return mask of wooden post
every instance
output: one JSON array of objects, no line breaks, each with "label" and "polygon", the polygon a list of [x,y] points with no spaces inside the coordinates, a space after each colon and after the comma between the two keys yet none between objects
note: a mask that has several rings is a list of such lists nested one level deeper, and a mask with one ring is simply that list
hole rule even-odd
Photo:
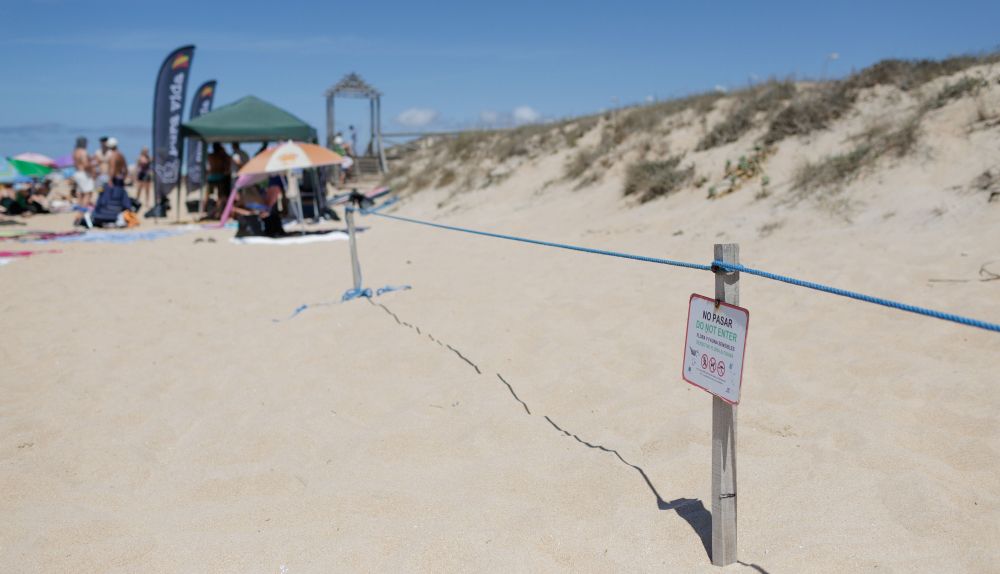
[{"label": "wooden post", "polygon": [[201,140],[202,151],[201,156],[201,183],[199,189],[200,194],[199,213],[199,217],[203,217],[207,215],[207,202],[209,190],[207,180],[207,165],[208,145],[205,140]]},{"label": "wooden post", "polygon": [[[713,395],[712,438],[712,563],[717,566],[725,566],[737,561],[737,470],[736,447],[737,407]],[[739,273],[716,270],[715,275],[715,299],[734,305],[739,305]],[[739,244],[715,244],[714,249],[714,260],[730,263],[739,263]]]},{"label": "wooden post", "polygon": [[[370,130],[371,138],[368,147],[368,153],[364,154],[367,156],[374,156],[375,154],[375,106],[375,100],[370,97]],[[357,155],[356,150],[354,155]]]},{"label": "wooden post", "polygon": [[345,214],[349,235],[349,240],[352,263],[353,285],[355,289],[360,290],[362,286],[362,280],[360,266],[357,253],[354,217],[355,206],[348,205],[345,209]]}]

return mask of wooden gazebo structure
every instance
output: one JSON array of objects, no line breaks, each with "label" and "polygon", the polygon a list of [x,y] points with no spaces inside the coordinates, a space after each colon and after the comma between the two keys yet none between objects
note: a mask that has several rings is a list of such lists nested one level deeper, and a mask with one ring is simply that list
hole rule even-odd
[{"label": "wooden gazebo structure", "polygon": [[381,93],[362,79],[358,74],[352,72],[343,77],[338,83],[326,90],[326,109],[327,147],[332,148],[336,132],[335,115],[335,97],[343,97],[369,100],[370,112],[371,139],[363,153],[358,150],[353,150],[357,156],[359,171],[366,174],[369,170],[386,173],[388,168],[383,146],[381,124]]}]

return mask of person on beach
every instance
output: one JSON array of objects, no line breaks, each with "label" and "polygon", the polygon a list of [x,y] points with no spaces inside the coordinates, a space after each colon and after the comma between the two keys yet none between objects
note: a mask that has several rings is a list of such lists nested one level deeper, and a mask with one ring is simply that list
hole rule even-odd
[{"label": "person on beach", "polygon": [[108,173],[112,187],[125,187],[125,183],[128,175],[128,165],[124,156],[118,148],[118,142],[116,138],[112,137],[107,139],[108,157]]},{"label": "person on beach", "polygon": [[34,214],[51,213],[45,206],[46,199],[43,190],[35,188],[34,184],[17,184],[14,188],[14,193],[0,197],[0,213],[7,215],[21,215],[26,217]]},{"label": "person on beach", "polygon": [[148,147],[143,147],[137,160],[136,165],[136,187],[137,185],[136,198],[140,204],[145,205],[149,204],[146,199],[148,195],[151,201],[151,166],[152,162]]},{"label": "person on beach", "polygon": [[350,124],[349,128],[350,144],[350,149],[347,150],[352,157],[356,157],[357,149],[357,132],[354,126]]},{"label": "person on beach", "polygon": [[339,167],[338,182],[338,187],[343,187],[346,183],[348,172],[354,164],[353,160],[350,156],[345,148],[342,135],[339,131],[334,138],[333,149],[334,152],[342,156],[342,159]]},{"label": "person on beach", "polygon": [[232,159],[219,142],[213,143],[212,151],[207,158],[207,165],[208,169],[207,178],[209,193],[216,192],[216,204],[211,216],[218,217],[229,196],[231,184]]},{"label": "person on beach", "polygon": [[280,176],[272,176],[269,180],[265,191],[261,193],[259,185],[252,185],[235,192],[240,195],[232,208],[238,222],[237,237],[254,236],[280,237],[285,235],[278,209],[278,203],[281,198],[283,189]]},{"label": "person on beach", "polygon": [[110,153],[107,144],[109,138],[106,136],[100,137],[100,148],[94,153],[93,157],[94,171],[96,179],[96,185],[99,191],[102,191],[105,186],[110,182],[109,174],[109,165]]},{"label": "person on beach", "polygon": [[72,155],[75,171],[72,177],[76,188],[78,202],[81,207],[88,207],[93,205],[93,195],[95,188],[95,183],[93,177],[93,170],[87,150],[87,139],[82,136],[77,138],[76,142],[76,146]]}]

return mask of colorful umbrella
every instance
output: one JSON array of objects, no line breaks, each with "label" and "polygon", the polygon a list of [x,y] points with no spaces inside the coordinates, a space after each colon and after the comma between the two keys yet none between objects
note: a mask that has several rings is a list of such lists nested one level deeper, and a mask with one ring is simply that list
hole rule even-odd
[{"label": "colorful umbrella", "polygon": [[322,166],[339,164],[344,160],[342,156],[319,145],[289,141],[264,151],[252,159],[238,172],[240,176],[265,173],[284,173],[286,177],[286,197],[295,202],[297,209],[297,218],[300,224],[303,223],[303,214],[302,201],[299,190],[297,177],[292,175],[293,170],[313,168]]},{"label": "colorful umbrella", "polygon": [[41,178],[53,171],[53,167],[21,159],[8,157],[8,162],[22,175],[35,178]]},{"label": "colorful umbrella", "polygon": [[19,160],[19,161],[32,163],[53,168],[58,167],[56,161],[49,157],[42,154],[31,152],[28,152],[19,154],[12,159]]},{"label": "colorful umbrella", "polygon": [[63,169],[71,167],[75,165],[74,159],[72,154],[67,154],[54,159],[54,164],[57,169]]},{"label": "colorful umbrella", "polygon": [[289,141],[272,148],[268,149],[253,158],[239,171],[239,175],[286,172],[297,169],[304,169],[341,163],[343,157],[319,145]]}]

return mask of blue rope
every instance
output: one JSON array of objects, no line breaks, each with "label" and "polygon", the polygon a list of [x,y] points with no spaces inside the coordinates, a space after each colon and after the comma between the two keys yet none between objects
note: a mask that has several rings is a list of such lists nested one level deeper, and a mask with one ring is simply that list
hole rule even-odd
[{"label": "blue rope", "polygon": [[303,304],[299,306],[285,319],[272,319],[272,323],[281,323],[293,319],[306,310],[313,307],[327,306],[340,303],[340,300],[335,302],[325,302],[309,304]]},{"label": "blue rope", "polygon": [[821,284],[772,273],[732,263],[728,263],[717,260],[713,262],[713,266],[729,271],[734,271],[746,273],[769,279],[836,295],[899,310],[995,332],[1000,332],[1000,324],[993,323],[907,304]]},{"label": "blue rope", "polygon": [[600,255],[615,257],[639,261],[707,271],[711,270],[711,266],[700,264],[606,250],[577,246],[567,244],[537,240],[502,234],[482,231],[430,222],[399,216],[375,212],[370,212],[371,215],[448,230],[538,245]]},{"label": "blue rope", "polygon": [[410,290],[412,287],[409,285],[402,285],[396,286],[390,285],[386,285],[386,286],[376,289],[376,296],[380,296],[387,293],[398,291]]},{"label": "blue rope", "polygon": [[364,215],[374,214],[398,202],[398,197],[393,196],[385,201],[379,205],[364,209],[359,210],[363,216]]},{"label": "blue rope", "polygon": [[777,281],[899,310],[995,332],[1000,332],[1000,324],[993,323],[907,304],[856,292],[776,274],[736,264],[714,261],[709,265],[659,258],[538,240],[447,225],[400,216],[368,211],[367,214],[446,230],[457,231],[477,235],[575,251],[700,270],[712,271],[719,269],[742,272]]},{"label": "blue rope", "polygon": [[[295,308],[289,316],[283,319],[272,319],[272,323],[280,323],[291,320],[310,308],[329,306],[336,305],[361,297],[371,298],[381,296],[384,294],[399,291],[409,290],[412,287],[408,285],[395,286],[390,285],[377,289],[374,294],[370,288],[359,290],[350,289],[346,292],[339,301],[332,301],[307,304],[303,304]],[[350,298],[347,294],[351,294]]]},{"label": "blue rope", "polygon": [[346,302],[361,297],[368,298],[372,298],[372,290],[369,288],[351,288],[344,292],[341,299],[342,302]]},{"label": "blue rope", "polygon": [[410,290],[412,287],[409,285],[387,285],[375,290],[374,295],[372,289],[368,288],[357,289],[353,288],[347,290],[342,296],[341,302],[346,302],[360,297],[368,298],[377,297],[387,293],[398,291]]}]

